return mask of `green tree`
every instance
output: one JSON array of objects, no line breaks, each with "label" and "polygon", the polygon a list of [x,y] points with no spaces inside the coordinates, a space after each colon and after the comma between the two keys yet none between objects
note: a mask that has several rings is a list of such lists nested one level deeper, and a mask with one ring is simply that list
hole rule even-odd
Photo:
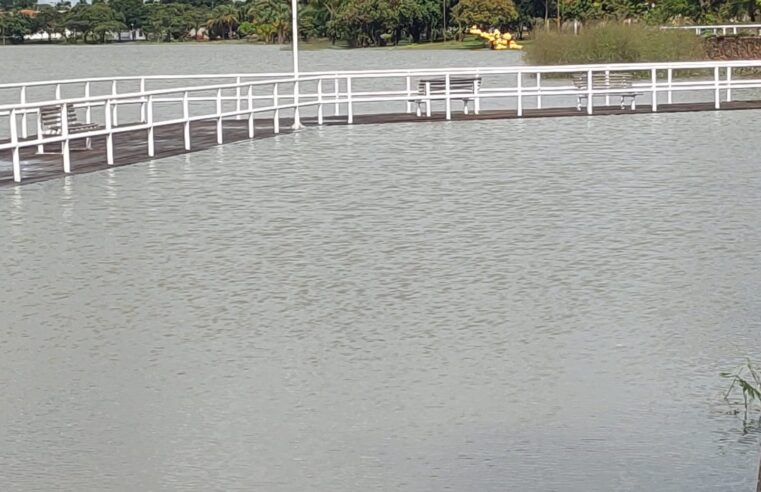
[{"label": "green tree", "polygon": [[646,21],[651,24],[658,25],[669,24],[673,20],[686,19],[697,20],[701,18],[700,6],[697,1],[691,0],[661,0],[643,16]]},{"label": "green tree", "polygon": [[80,34],[85,42],[96,42],[105,43],[107,34],[118,32],[126,28],[122,17],[117,13],[108,5],[104,3],[96,3],[89,5],[83,3],[79,3],[71,9],[67,15],[65,24],[67,29]]},{"label": "green tree", "polygon": [[442,3],[438,0],[394,0],[399,3],[392,4],[397,13],[396,26],[394,33],[394,44],[398,44],[402,37],[406,35],[415,43],[421,42],[424,36],[430,41],[433,40],[433,30],[442,25],[443,18]]},{"label": "green tree", "polygon": [[216,37],[220,37],[224,39],[233,39],[235,33],[240,23],[238,10],[234,7],[230,5],[221,5],[213,9],[210,13],[206,25],[210,38]]},{"label": "green tree", "polygon": [[239,35],[245,37],[249,37],[258,33],[256,27],[253,23],[247,21],[243,21],[239,26],[238,31]]},{"label": "green tree", "polygon": [[123,21],[130,29],[135,28],[142,28],[143,25],[147,17],[147,9],[143,0],[109,0],[109,5],[123,20]]},{"label": "green tree", "polygon": [[33,9],[37,5],[37,0],[0,0],[0,11],[8,11],[24,9]]},{"label": "green tree", "polygon": [[50,5],[41,5],[39,7],[37,15],[35,19],[37,26],[37,30],[44,32],[48,37],[48,39],[51,43],[53,35],[58,34],[65,36],[64,14],[54,7]]},{"label": "green tree", "polygon": [[336,21],[338,31],[345,40],[353,47],[382,46],[386,44],[386,39],[383,35],[392,32],[396,26],[396,16],[388,0],[348,0],[339,11]]},{"label": "green tree", "polygon": [[309,5],[313,8],[314,16],[315,31],[318,36],[328,37],[334,45],[338,37],[336,26],[336,19],[340,8],[344,0],[309,0]]},{"label": "green tree", "polygon": [[249,9],[248,14],[252,23],[256,26],[258,34],[265,39],[266,42],[271,43],[276,42],[280,44],[285,43],[290,33],[291,12],[290,5],[286,0],[255,0]]},{"label": "green tree", "polygon": [[0,32],[4,41],[9,39],[11,43],[15,44],[24,43],[24,35],[28,35],[33,32],[30,19],[26,15],[15,13],[0,15]]},{"label": "green tree", "polygon": [[167,42],[187,38],[191,29],[197,29],[206,22],[207,14],[201,9],[195,8],[187,4],[176,3],[168,4],[152,3],[154,4],[147,4],[147,13],[145,22],[143,26],[144,31],[150,39]]},{"label": "green tree", "polygon": [[461,0],[453,9],[453,13],[458,23],[468,26],[476,25],[483,28],[488,27],[496,27],[503,28],[513,25],[518,19],[518,13],[512,0]]}]

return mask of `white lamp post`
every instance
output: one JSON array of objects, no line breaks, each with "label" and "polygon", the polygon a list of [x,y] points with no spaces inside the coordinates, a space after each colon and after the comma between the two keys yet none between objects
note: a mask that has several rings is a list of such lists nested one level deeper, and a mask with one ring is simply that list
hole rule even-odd
[{"label": "white lamp post", "polygon": [[299,75],[298,54],[298,0],[291,0],[292,14],[292,41],[294,82],[293,90],[294,116],[293,129],[296,130],[302,128],[300,121],[299,110],[299,84],[298,79]]}]

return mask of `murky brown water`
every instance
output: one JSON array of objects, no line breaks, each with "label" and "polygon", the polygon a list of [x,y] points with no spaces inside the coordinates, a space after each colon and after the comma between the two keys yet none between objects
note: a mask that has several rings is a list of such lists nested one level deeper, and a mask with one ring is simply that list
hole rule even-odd
[{"label": "murky brown water", "polygon": [[742,422],[720,399],[727,384],[718,375],[750,356],[758,360],[761,220],[761,174],[757,166],[761,143],[754,135],[757,112],[745,112],[324,128],[101,172],[4,190],[0,195],[0,306],[0,480],[9,490],[707,490],[753,490],[759,458],[757,427],[744,434]]}]

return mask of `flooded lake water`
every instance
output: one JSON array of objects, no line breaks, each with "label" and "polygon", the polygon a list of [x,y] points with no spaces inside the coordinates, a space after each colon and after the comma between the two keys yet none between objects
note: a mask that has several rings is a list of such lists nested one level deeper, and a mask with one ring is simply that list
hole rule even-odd
[{"label": "flooded lake water", "polygon": [[[754,490],[759,462],[759,429],[733,414],[721,398],[728,385],[718,374],[759,355],[761,268],[761,176],[755,111],[316,128],[289,135],[0,191],[0,305],[0,480],[6,490],[404,490],[675,491]],[[194,57],[245,61],[245,71],[257,71],[256,56],[288,64],[287,54],[267,47],[177,46],[0,49],[0,59],[56,52],[61,76],[94,75],[94,70],[165,73],[190,72]],[[495,53],[386,51],[308,51],[307,70],[335,62],[341,69],[416,64],[492,64]],[[43,62],[0,75],[1,81],[50,78]],[[213,65],[215,71],[237,71],[240,67]]]}]

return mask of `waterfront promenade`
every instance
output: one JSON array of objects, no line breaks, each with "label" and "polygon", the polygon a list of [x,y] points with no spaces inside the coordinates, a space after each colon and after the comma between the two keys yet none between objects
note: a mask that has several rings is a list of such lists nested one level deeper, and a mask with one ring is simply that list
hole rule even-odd
[{"label": "waterfront promenade", "polygon": [[[761,60],[746,61],[490,67],[328,72],[305,73],[295,77],[288,73],[200,76],[137,76],[3,84],[0,89],[19,102],[0,105],[0,124],[6,123],[7,132],[0,126],[0,186],[37,181],[201,150],[228,142],[265,138],[316,125],[343,125],[609,115],[631,116],[645,113],[761,109]],[[51,129],[42,114],[59,113],[58,125]]]},{"label": "waterfront promenade", "polygon": [[[143,162],[149,160],[205,150],[218,145],[216,138],[217,127],[214,122],[203,121],[189,125],[193,147],[187,151],[183,144],[183,124],[177,124],[157,129],[154,136],[156,149],[154,157],[149,157],[146,152],[148,136],[146,131],[138,130],[122,133],[114,137],[113,148],[115,159],[111,166],[105,160],[107,140],[104,136],[92,138],[92,149],[71,151],[71,174],[80,174]],[[66,175],[61,165],[60,144],[54,144],[43,154],[38,154],[34,147],[25,147],[21,153],[24,170],[24,184],[58,178]],[[429,117],[418,117],[414,114],[402,113],[356,115],[352,124],[358,125],[402,123],[441,123],[447,120],[445,112],[437,111]],[[451,121],[499,120],[520,118],[515,110],[489,110],[474,114],[452,113]],[[577,117],[586,117],[586,112],[579,111],[574,107],[531,109],[524,110],[522,118]],[[224,122],[224,142],[229,143],[250,140],[247,129],[247,122],[233,119]],[[634,110],[612,106],[597,108],[592,116],[625,116],[652,114],[652,106],[644,103]],[[712,103],[677,103],[658,106],[658,111],[664,113],[677,113],[707,111],[715,110]],[[11,152],[0,155],[0,187],[16,186],[11,171]],[[256,120],[256,132],[253,140],[275,137],[271,119]],[[721,110],[744,110],[761,109],[761,100],[727,102]],[[346,119],[341,117],[326,117],[322,124],[329,126],[347,125]],[[284,135],[292,133],[293,118],[284,118],[279,134]],[[316,118],[302,118],[303,132],[318,124]]]}]

